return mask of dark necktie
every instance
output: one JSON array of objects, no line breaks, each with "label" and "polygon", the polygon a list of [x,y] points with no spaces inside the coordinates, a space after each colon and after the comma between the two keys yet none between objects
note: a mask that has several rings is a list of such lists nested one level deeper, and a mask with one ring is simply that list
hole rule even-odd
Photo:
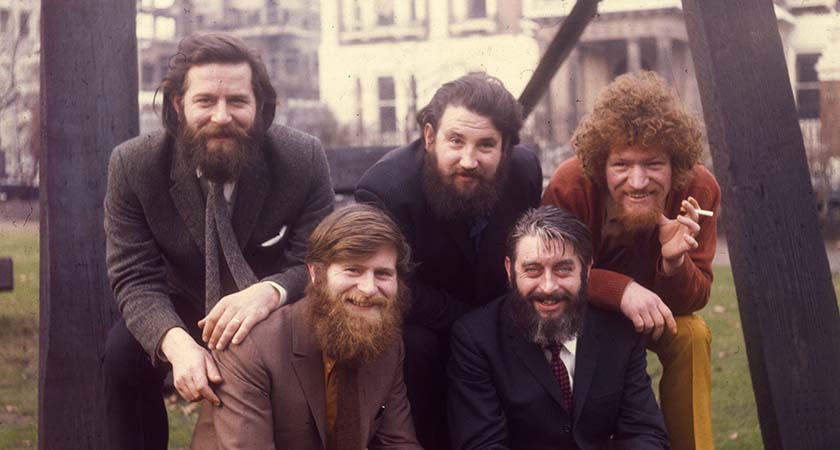
[{"label": "dark necktie", "polygon": [[352,365],[345,363],[339,363],[337,394],[337,414],[335,426],[335,434],[336,450],[361,450],[365,447],[362,445],[360,431],[361,424],[358,385],[358,369]]},{"label": "dark necktie", "polygon": [[250,267],[245,260],[237,241],[232,227],[230,210],[225,201],[223,190],[223,184],[210,182],[209,181],[205,220],[205,270],[206,280],[205,287],[207,312],[216,304],[221,297],[221,285],[219,251],[220,244],[224,258],[238,289],[242,290],[258,281]]},{"label": "dark necktie", "polygon": [[573,399],[569,376],[567,369],[560,357],[560,352],[563,347],[562,344],[554,344],[549,347],[552,356],[551,360],[551,364],[554,375],[559,384],[562,394],[563,406],[571,416],[573,412],[572,408],[573,404]]}]

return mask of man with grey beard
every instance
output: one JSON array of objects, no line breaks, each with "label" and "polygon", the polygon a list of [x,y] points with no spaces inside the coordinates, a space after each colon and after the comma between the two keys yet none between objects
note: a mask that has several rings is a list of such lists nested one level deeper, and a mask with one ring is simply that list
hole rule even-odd
[{"label": "man with grey beard", "polygon": [[507,241],[505,267],[512,288],[509,293],[480,309],[466,315],[452,327],[452,354],[449,364],[448,414],[454,449],[590,449],[613,448],[660,449],[668,447],[663,418],[654,398],[646,371],[644,337],[636,334],[631,323],[620,315],[595,308],[586,302],[588,274],[592,259],[592,241],[587,227],[570,213],[552,206],[527,211],[516,224]]}]

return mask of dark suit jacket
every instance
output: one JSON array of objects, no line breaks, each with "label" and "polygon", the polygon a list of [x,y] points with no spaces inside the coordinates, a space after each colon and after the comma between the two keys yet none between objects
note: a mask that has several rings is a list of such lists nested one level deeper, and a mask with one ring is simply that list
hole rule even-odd
[{"label": "dark suit jacket", "polygon": [[469,315],[454,324],[451,338],[452,354],[448,369],[450,383],[448,399],[450,427],[455,449],[519,449],[526,450],[579,448],[583,450],[609,448],[662,449],[668,446],[663,419],[652,392],[646,367],[644,339],[623,316],[590,307],[587,312],[584,330],[577,343],[573,388],[574,412],[570,415],[562,406],[560,389],[542,349],[524,339],[511,320],[508,298],[504,297]]},{"label": "dark suit jacket", "polygon": [[[128,328],[148,353],[153,356],[165,332],[171,328],[184,325],[176,310],[205,310],[204,225],[205,198],[194,169],[177,150],[173,139],[161,131],[127,141],[115,148],[111,156],[105,206],[106,255],[110,283]],[[318,139],[286,127],[274,125],[268,130],[260,153],[245,170],[237,182],[233,216],[233,228],[246,260],[259,278],[276,282],[286,289],[290,302],[300,298],[307,281],[306,269],[303,263],[307,240],[314,227],[333,209],[334,199],[325,155]],[[265,249],[259,245],[275,236],[287,225],[286,239]]]},{"label": "dark suit jacket", "polygon": [[469,233],[471,224],[466,221],[439,221],[430,210],[422,186],[422,173],[425,151],[422,141],[418,140],[407,146],[391,151],[367,171],[359,181],[355,195],[356,201],[376,204],[392,214],[412,247],[412,261],[418,265],[409,281],[412,292],[412,308],[406,320],[438,330],[447,330],[456,319],[469,309],[487,303],[507,291],[507,279],[504,269],[504,249],[507,235],[515,222],[526,210],[539,204],[542,186],[541,167],[535,154],[522,146],[515,147],[510,160],[508,181],[496,206],[490,217],[490,223],[483,231],[477,255]]},{"label": "dark suit jacket", "polygon": [[[223,405],[212,410],[218,445],[222,450],[245,449],[261,450],[278,449],[303,450],[320,450],[326,446],[326,418],[324,372],[322,353],[307,318],[309,301],[305,299],[293,305],[277,310],[255,327],[247,340],[222,352],[214,352],[224,382],[216,390]],[[403,345],[399,340],[380,357],[359,369],[361,440],[355,448],[422,450],[416,440],[403,380]],[[214,430],[204,413],[196,428],[192,449],[197,450],[214,450]]]}]

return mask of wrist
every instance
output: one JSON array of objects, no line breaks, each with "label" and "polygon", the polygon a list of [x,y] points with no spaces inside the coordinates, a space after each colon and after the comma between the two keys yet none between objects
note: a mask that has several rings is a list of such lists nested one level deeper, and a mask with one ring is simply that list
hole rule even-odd
[{"label": "wrist", "polygon": [[271,300],[271,309],[274,310],[286,303],[287,298],[287,294],[284,288],[277,283],[270,281],[264,281],[260,283],[266,285],[268,294]]},{"label": "wrist", "polygon": [[167,360],[171,362],[177,349],[182,347],[185,344],[194,343],[192,338],[182,327],[172,327],[164,335],[161,341],[160,350]]}]

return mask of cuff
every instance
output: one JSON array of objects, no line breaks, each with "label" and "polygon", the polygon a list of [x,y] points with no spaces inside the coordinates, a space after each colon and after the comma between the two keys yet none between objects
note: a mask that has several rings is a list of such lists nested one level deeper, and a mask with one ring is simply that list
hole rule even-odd
[{"label": "cuff", "polygon": [[272,286],[278,293],[280,297],[280,306],[283,306],[286,302],[288,296],[286,290],[282,286],[277,283],[269,280],[265,280],[261,281],[268,284]]}]

